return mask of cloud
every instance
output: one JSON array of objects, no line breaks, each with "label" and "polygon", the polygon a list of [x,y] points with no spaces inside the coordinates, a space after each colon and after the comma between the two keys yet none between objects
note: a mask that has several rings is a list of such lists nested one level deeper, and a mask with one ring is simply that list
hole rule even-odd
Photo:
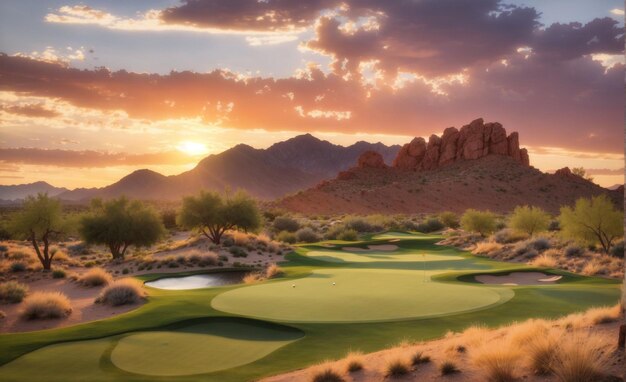
[{"label": "cloud", "polygon": [[0,110],[2,110],[12,114],[23,115],[23,116],[41,118],[51,118],[59,116],[60,114],[59,112],[45,108],[42,104],[27,104],[23,105],[11,106],[4,105],[0,105]]},{"label": "cloud", "polygon": [[615,8],[610,11],[611,14],[619,16],[624,16],[625,14],[624,10],[623,9]]},{"label": "cloud", "polygon": [[624,174],[624,168],[615,169],[601,168],[593,168],[589,169],[586,169],[586,173],[589,175],[614,175],[623,176]]},{"label": "cloud", "polygon": [[[81,151],[53,149],[27,148],[0,148],[0,164],[18,164],[86,168],[132,165],[155,165],[166,164],[170,165],[194,163],[197,159],[179,152],[165,152],[141,154],[113,153],[87,150]],[[4,166],[0,166],[0,172],[7,171]]]}]

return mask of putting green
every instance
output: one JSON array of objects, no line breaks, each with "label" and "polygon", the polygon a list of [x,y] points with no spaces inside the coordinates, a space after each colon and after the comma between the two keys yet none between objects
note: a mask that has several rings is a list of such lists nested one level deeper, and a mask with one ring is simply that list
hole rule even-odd
[{"label": "putting green", "polygon": [[411,318],[423,318],[464,312],[484,308],[505,302],[515,295],[511,289],[500,287],[481,287],[442,283],[430,281],[430,275],[435,272],[426,272],[426,278],[422,272],[399,270],[321,269],[304,278],[291,281],[274,282],[236,289],[216,296],[212,301],[212,307],[225,312],[267,319],[291,322],[359,322],[393,320]]},{"label": "putting green", "polygon": [[374,251],[354,252],[344,250],[340,251],[311,251],[305,254],[308,257],[323,261],[337,263],[350,263],[371,262],[390,261],[413,262],[421,263],[423,261],[429,262],[436,261],[465,260],[462,256],[451,255],[408,253],[401,253],[385,251]]},{"label": "putting green", "polygon": [[390,240],[397,239],[395,240],[402,239],[402,240],[409,239],[434,239],[439,237],[436,235],[432,235],[416,233],[398,232],[385,232],[387,233],[377,234],[371,237],[374,239],[379,240]]},{"label": "putting green", "polygon": [[264,357],[276,350],[302,337],[303,333],[294,329],[276,325],[258,324],[225,320],[221,321],[195,324],[174,330],[134,333],[121,338],[111,354],[111,362],[119,368],[132,373],[154,376],[181,376],[207,373],[231,368],[247,364]]}]

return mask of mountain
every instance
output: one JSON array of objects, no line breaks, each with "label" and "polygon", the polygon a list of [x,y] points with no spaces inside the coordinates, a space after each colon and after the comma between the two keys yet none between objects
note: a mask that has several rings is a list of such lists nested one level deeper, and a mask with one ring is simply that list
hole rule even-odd
[{"label": "mountain", "polygon": [[447,128],[441,137],[434,135],[427,142],[420,137],[403,146],[391,166],[387,165],[380,154],[370,151],[363,153],[358,160],[358,165],[340,173],[334,179],[321,182],[317,186],[279,200],[274,205],[291,211],[309,214],[366,213],[433,213],[445,211],[462,212],[469,208],[490,210],[496,212],[508,212],[520,205],[531,205],[538,206],[552,213],[557,213],[562,205],[572,205],[578,198],[606,194],[614,200],[617,206],[622,204],[623,190],[608,190],[574,174],[567,167],[552,174],[546,174],[530,166],[527,150],[519,148],[519,137],[517,133],[508,134],[499,123],[484,123],[481,118],[459,129]]},{"label": "mountain", "polygon": [[14,200],[23,199],[30,195],[35,195],[39,193],[47,193],[51,196],[56,196],[64,192],[68,191],[68,189],[55,187],[43,181],[33,183],[17,185],[0,185],[0,200]]},{"label": "mountain", "polygon": [[124,195],[129,197],[150,200],[173,200],[196,192],[201,189],[222,190],[229,188],[233,190],[242,189],[259,198],[269,200],[310,187],[322,180],[336,175],[352,165],[363,151],[370,150],[379,153],[391,163],[401,146],[387,146],[381,143],[358,142],[348,147],[333,144],[327,141],[321,140],[309,134],[305,134],[277,143],[266,149],[257,149],[244,144],[240,144],[219,154],[211,155],[203,159],[191,170],[177,175],[165,176],[150,170],[138,170],[126,176],[114,184],[101,188],[81,188],[61,193],[58,198],[70,201],[82,201],[97,197],[109,198]]}]

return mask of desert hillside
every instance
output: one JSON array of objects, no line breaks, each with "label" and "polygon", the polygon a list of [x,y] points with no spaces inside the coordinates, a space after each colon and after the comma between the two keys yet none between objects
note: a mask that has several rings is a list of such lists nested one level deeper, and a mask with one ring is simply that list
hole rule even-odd
[{"label": "desert hillside", "polygon": [[576,175],[566,168],[551,174],[544,173],[532,167],[526,150],[519,147],[519,135],[514,132],[507,136],[505,129],[498,123],[484,123],[481,118],[459,129],[447,128],[441,138],[433,134],[427,142],[421,138],[416,138],[410,143],[403,146],[391,167],[387,166],[381,156],[374,152],[366,152],[359,159],[355,167],[340,173],[337,178],[322,182],[312,188],[284,198],[277,202],[278,206],[294,212],[307,213],[427,213],[446,211],[462,212],[469,208],[490,210],[496,212],[507,212],[519,205],[534,205],[556,214],[562,205],[572,205],[579,197],[588,197],[606,193],[619,204],[624,190],[608,190]]}]

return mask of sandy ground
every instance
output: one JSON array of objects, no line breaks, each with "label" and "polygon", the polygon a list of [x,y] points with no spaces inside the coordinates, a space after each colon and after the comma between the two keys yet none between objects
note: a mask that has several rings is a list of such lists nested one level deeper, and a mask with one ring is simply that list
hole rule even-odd
[{"label": "sandy ground", "polygon": [[130,311],[139,307],[142,303],[112,307],[101,304],[95,304],[94,301],[103,287],[84,287],[77,283],[68,279],[41,279],[28,284],[29,288],[29,293],[40,291],[57,291],[66,295],[70,300],[72,308],[72,312],[67,318],[59,319],[35,320],[24,320],[19,317],[23,303],[13,304],[0,304],[0,310],[4,311],[6,317],[0,321],[0,332],[23,332],[63,327],[90,321],[99,320]]},{"label": "sandy ground", "polygon": [[397,245],[386,244],[384,245],[369,245],[368,248],[350,247],[343,247],[344,252],[345,251],[352,252],[358,252],[379,251],[393,251],[398,249]]},{"label": "sandy ground", "polygon": [[553,284],[558,281],[562,277],[553,277],[555,276],[539,272],[514,272],[507,275],[481,275],[475,276],[475,280],[481,283],[486,284],[509,285],[536,285]]},{"label": "sandy ground", "polygon": [[[364,355],[362,361],[365,369],[352,373],[345,372],[347,363],[343,360],[330,362],[334,370],[340,371],[346,382],[363,382],[402,381],[486,381],[486,376],[469,362],[472,345],[466,345],[467,350],[463,352],[457,351],[459,345],[464,345],[461,336],[457,335],[452,337],[413,345],[402,346]],[[588,331],[593,337],[597,337],[607,344],[607,350],[612,356],[607,372],[621,376],[625,361],[623,352],[618,353],[614,351],[619,323],[611,323],[583,329],[577,331]],[[389,360],[404,356],[409,357],[417,351],[420,351],[431,358],[431,362],[419,365],[406,376],[395,378],[385,377],[385,365]],[[314,366],[261,380],[263,382],[288,382],[311,381],[314,373],[320,370],[320,366]],[[539,377],[530,372],[527,367],[520,365],[518,372],[520,381],[531,382],[552,382],[557,380],[554,376]],[[461,372],[441,377],[438,367],[441,361],[452,359]],[[496,340],[504,335],[502,330],[494,330],[486,333],[486,341]]]}]

